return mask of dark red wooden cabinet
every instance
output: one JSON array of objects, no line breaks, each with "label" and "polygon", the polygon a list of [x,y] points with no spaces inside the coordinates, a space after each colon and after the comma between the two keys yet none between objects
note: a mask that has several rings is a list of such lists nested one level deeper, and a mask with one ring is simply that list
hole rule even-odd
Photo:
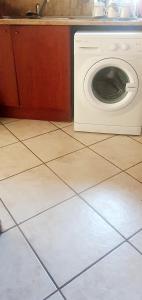
[{"label": "dark red wooden cabinet", "polygon": [[66,26],[11,26],[11,33],[15,65],[15,71],[17,78],[17,82],[20,106],[16,109],[5,109],[6,114],[10,114],[17,117],[31,118],[66,121],[71,119],[71,50],[70,27]]},{"label": "dark red wooden cabinet", "polygon": [[16,75],[14,61],[13,50],[11,36],[9,26],[0,26],[0,106],[12,106],[17,107],[19,104],[17,88]]}]

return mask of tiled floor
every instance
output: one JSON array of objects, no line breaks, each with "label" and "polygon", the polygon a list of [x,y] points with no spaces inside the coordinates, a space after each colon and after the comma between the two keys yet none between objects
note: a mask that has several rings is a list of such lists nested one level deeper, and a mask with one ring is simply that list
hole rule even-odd
[{"label": "tiled floor", "polygon": [[73,124],[62,122],[54,122],[23,120],[0,118],[0,217],[2,221],[3,233],[0,237],[0,300],[118,300],[142,300],[141,280],[142,276],[142,137],[131,137],[89,133],[78,133],[73,131]]}]

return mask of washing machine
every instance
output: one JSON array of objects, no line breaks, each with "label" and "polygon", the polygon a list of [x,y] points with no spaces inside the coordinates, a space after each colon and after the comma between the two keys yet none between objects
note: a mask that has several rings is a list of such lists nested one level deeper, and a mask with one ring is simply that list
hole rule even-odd
[{"label": "washing machine", "polygon": [[74,130],[79,131],[121,134],[140,135],[142,126],[142,32],[76,32],[74,38]]}]

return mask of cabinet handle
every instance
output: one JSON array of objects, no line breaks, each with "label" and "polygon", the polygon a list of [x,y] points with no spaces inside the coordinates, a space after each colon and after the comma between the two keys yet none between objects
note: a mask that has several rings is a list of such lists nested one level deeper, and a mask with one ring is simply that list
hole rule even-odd
[{"label": "cabinet handle", "polygon": [[18,35],[20,33],[17,31],[15,31],[15,34]]}]

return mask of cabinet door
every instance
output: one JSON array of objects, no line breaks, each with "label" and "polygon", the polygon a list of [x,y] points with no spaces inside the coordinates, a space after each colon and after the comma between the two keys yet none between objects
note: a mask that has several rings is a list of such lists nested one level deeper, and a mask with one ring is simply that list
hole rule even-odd
[{"label": "cabinet door", "polygon": [[10,32],[10,27],[1,25],[0,28],[0,106],[17,106],[19,105],[18,100],[17,86],[15,69],[13,52],[12,43]]},{"label": "cabinet door", "polygon": [[59,111],[62,110],[71,113],[71,79],[70,58],[71,54],[70,41],[70,28],[67,26],[13,26],[13,41],[15,56],[17,74],[19,91],[22,107],[29,107],[35,109],[51,109]]}]

